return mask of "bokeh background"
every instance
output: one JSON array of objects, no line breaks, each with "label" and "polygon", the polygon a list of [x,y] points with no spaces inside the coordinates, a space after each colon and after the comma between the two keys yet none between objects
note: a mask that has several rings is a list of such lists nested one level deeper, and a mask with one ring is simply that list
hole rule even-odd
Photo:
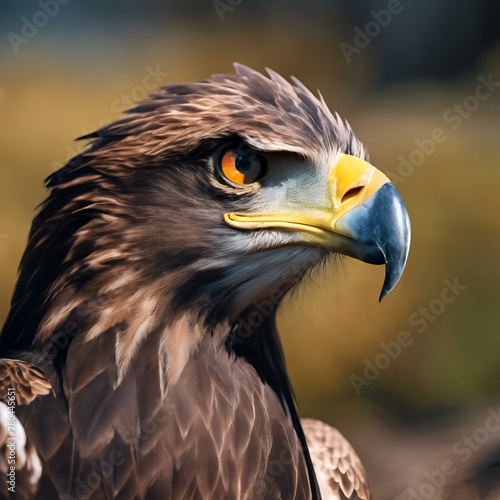
[{"label": "bokeh background", "polygon": [[[123,110],[160,86],[230,71],[235,60],[261,70],[267,66],[287,76],[294,74],[313,90],[320,89],[329,105],[347,119],[371,152],[373,163],[389,174],[406,200],[413,227],[413,241],[407,269],[398,287],[379,305],[378,298],[384,271],[349,259],[309,281],[281,308],[279,320],[291,374],[302,415],[320,418],[339,427],[352,441],[366,465],[375,496],[380,499],[461,498],[495,498],[493,477],[500,477],[500,266],[500,233],[500,13],[500,3],[495,0],[332,0],[288,1],[242,0],[150,1],[44,0],[35,2],[3,2],[0,8],[0,322],[4,321],[35,206],[44,198],[43,179],[83,147],[73,139],[119,117]],[[455,282],[454,302],[443,303],[441,292]],[[405,346],[395,346],[402,332],[407,332]]]}]

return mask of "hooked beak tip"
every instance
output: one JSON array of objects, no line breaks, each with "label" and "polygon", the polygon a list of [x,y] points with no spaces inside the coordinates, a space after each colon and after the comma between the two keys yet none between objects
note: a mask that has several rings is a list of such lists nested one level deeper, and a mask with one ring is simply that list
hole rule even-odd
[{"label": "hooked beak tip", "polygon": [[380,189],[361,205],[345,215],[339,220],[347,233],[363,247],[365,254],[358,257],[370,263],[377,264],[385,263],[386,267],[385,279],[379,298],[380,303],[397,284],[404,270],[408,258],[411,236],[411,230],[409,218],[405,205],[399,193],[391,183],[386,183]]}]

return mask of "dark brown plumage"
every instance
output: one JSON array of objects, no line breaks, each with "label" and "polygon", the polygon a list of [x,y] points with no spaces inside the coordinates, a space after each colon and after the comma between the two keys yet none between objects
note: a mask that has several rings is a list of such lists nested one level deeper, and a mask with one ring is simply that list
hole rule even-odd
[{"label": "dark brown plumage", "polygon": [[[301,239],[304,235],[279,229],[245,231],[234,228],[225,213],[260,213],[271,208],[278,214],[301,196],[316,197],[317,182],[342,153],[366,160],[368,155],[349,127],[297,81],[293,86],[271,70],[270,79],[239,65],[236,75],[218,75],[207,81],[167,87],[133,109],[122,119],[88,136],[89,147],[46,181],[51,192],[34,221],[9,315],[0,338],[2,387],[13,385],[19,389],[18,415],[44,466],[44,487],[54,488],[62,498],[127,498],[301,499],[321,497],[293,398],[273,317],[281,298],[333,250]],[[229,148],[251,153],[267,170],[261,181],[238,186],[224,179],[217,167],[221,153]],[[369,498],[362,469],[356,457],[354,485],[350,489],[351,474],[343,475],[341,490]],[[382,263],[380,251],[371,249],[366,260]],[[39,382],[27,389],[26,374]],[[260,307],[264,301],[273,305],[264,315]],[[362,187],[354,186],[349,198],[357,196]]]}]

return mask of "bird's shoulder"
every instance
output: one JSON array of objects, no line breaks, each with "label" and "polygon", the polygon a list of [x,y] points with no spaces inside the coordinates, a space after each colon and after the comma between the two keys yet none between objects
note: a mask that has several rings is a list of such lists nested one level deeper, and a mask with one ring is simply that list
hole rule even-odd
[{"label": "bird's shoulder", "polygon": [[344,436],[335,428],[323,422],[313,419],[302,419],[302,424],[322,495],[324,500],[370,500],[370,496],[365,469],[354,449]]}]

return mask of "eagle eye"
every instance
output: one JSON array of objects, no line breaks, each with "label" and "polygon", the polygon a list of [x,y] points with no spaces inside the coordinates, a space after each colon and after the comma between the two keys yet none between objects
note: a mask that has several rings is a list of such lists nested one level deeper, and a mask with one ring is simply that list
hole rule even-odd
[{"label": "eagle eye", "polygon": [[219,166],[220,172],[222,176],[229,184],[238,186],[247,185],[255,182],[261,178],[265,172],[265,160],[253,150],[248,148],[243,151],[239,148],[233,148],[224,152],[220,159]]}]

